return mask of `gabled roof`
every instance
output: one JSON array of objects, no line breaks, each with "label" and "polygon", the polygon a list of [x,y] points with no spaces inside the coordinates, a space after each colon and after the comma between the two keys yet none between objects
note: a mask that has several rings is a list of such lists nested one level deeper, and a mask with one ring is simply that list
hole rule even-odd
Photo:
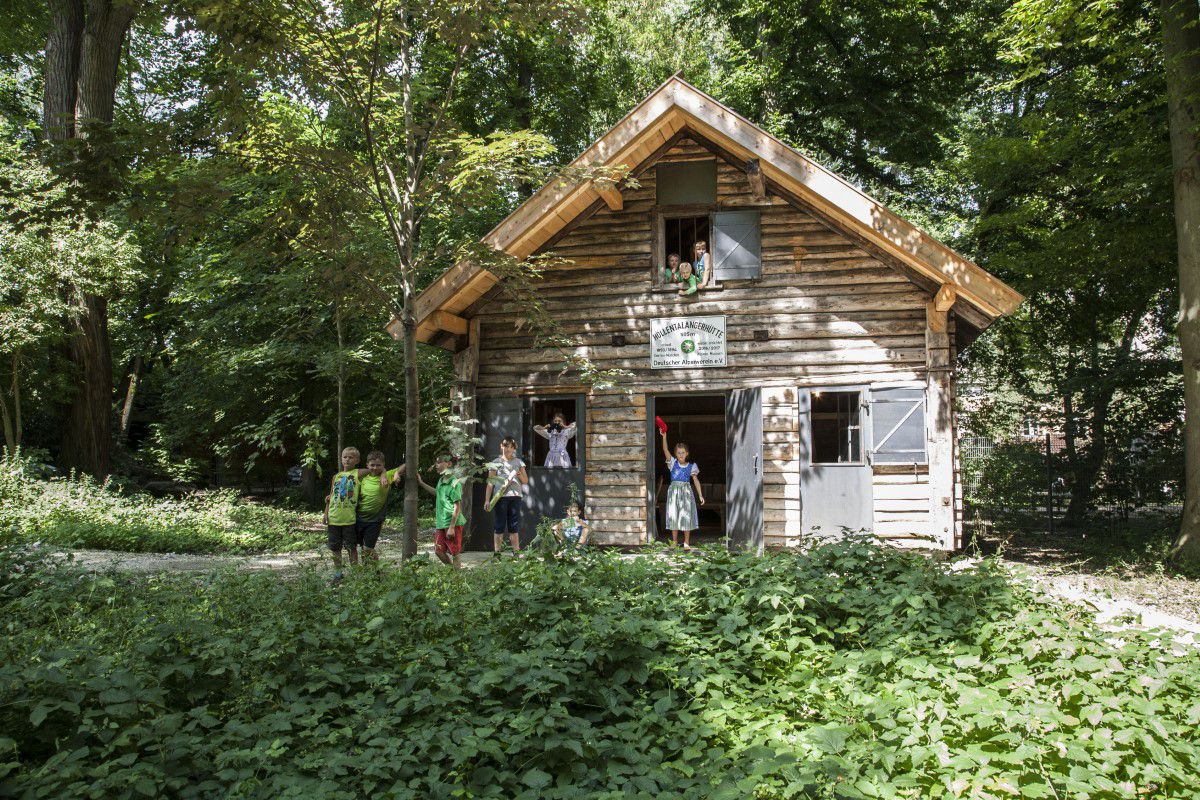
[{"label": "gabled roof", "polygon": [[[739,160],[757,159],[767,184],[818,212],[830,223],[900,263],[929,286],[953,286],[958,302],[969,304],[971,322],[979,328],[1017,309],[1024,297],[991,274],[884,207],[880,203],[675,75],[664,83],[572,162],[572,166],[597,165],[633,168],[651,157],[680,131],[687,129]],[[520,259],[531,255],[585,211],[602,201],[617,209],[622,202],[617,192],[590,182],[566,186],[552,179],[484,237],[482,242]],[[463,334],[464,323],[458,316],[478,300],[497,282],[496,276],[466,261],[456,264],[420,294],[416,301],[417,340],[429,342],[442,330]]]}]

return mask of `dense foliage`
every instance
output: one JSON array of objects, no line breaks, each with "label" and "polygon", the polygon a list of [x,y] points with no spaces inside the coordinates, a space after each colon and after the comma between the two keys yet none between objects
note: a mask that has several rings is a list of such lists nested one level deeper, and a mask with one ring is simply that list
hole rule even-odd
[{"label": "dense foliage", "polygon": [[137,491],[127,492],[112,484],[99,484],[89,476],[44,479],[37,476],[28,459],[0,459],[0,537],[22,542],[45,542],[67,547],[97,548],[131,552],[213,553],[244,553],[314,549],[325,540],[318,514],[290,511],[246,501],[229,489],[189,493],[177,498],[159,498]]},{"label": "dense foliage", "polygon": [[1200,768],[1200,660],[1194,650],[1172,655],[1169,640],[1154,635],[1101,633],[1081,614],[1038,599],[990,562],[952,567],[919,556],[851,541],[758,559],[712,551],[685,560],[592,554],[562,560],[530,558],[456,572],[417,560],[402,569],[364,572],[334,590],[315,572],[295,576],[220,574],[203,579],[84,574],[40,556],[5,551],[0,576],[5,631],[0,654],[0,794],[23,797],[155,796],[356,798],[361,796],[510,798],[641,797],[1190,797]]}]

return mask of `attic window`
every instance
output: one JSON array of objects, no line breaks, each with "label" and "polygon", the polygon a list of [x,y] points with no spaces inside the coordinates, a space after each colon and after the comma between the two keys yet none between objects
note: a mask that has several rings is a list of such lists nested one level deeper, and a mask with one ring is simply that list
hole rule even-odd
[{"label": "attic window", "polygon": [[710,204],[716,203],[717,170],[715,160],[660,163],[656,168],[656,181],[657,205],[664,206]]}]

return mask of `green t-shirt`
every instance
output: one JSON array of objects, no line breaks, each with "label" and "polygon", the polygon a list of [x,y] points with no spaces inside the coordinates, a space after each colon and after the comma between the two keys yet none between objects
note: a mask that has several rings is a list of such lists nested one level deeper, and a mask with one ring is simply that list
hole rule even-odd
[{"label": "green t-shirt", "polygon": [[354,525],[356,520],[356,508],[358,503],[360,491],[360,483],[357,470],[338,472],[333,478],[329,506],[329,525]]},{"label": "green t-shirt", "polygon": [[400,468],[398,467],[386,472],[389,482],[385,487],[381,482],[380,478],[369,473],[363,476],[360,482],[360,496],[358,506],[358,519],[371,518],[385,510],[389,490],[393,485]]},{"label": "green t-shirt", "polygon": [[678,282],[682,284],[686,287],[684,294],[695,294],[697,291],[701,280],[694,274],[685,279],[681,278]]},{"label": "green t-shirt", "polygon": [[462,500],[462,480],[444,474],[439,479],[436,488],[435,527],[439,529],[444,529],[465,524],[465,515],[460,511],[457,519],[452,521],[454,505]]}]

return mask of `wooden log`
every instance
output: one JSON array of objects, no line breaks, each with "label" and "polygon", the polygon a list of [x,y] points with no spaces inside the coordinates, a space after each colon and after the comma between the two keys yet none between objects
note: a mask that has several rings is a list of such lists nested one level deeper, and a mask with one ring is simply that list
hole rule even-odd
[{"label": "wooden log", "polygon": [[949,311],[954,304],[957,298],[957,289],[953,284],[947,283],[942,285],[933,298],[933,306],[935,312],[943,314]]}]

